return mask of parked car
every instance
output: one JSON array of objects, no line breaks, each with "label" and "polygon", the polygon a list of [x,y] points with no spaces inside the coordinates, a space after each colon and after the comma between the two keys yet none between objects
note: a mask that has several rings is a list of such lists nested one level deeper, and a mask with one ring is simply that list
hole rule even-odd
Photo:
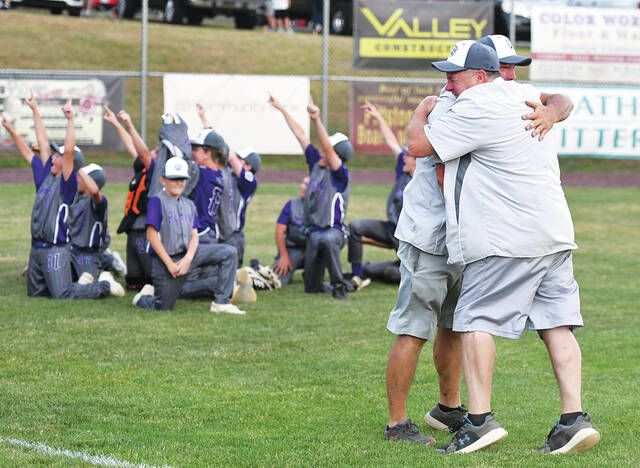
[{"label": "parked car", "polygon": [[53,14],[58,15],[62,14],[65,9],[70,16],[79,16],[81,12],[83,4],[83,0],[11,0],[11,7],[24,6],[42,8],[47,8]]},{"label": "parked car", "polygon": [[[236,28],[241,29],[252,29],[257,23],[258,19],[257,12],[260,2],[259,0],[149,0],[149,8],[162,11],[163,22],[174,24],[181,24],[200,25],[205,17],[225,16],[233,17]],[[141,0],[119,0],[119,7],[120,17],[130,19],[141,9]]]}]

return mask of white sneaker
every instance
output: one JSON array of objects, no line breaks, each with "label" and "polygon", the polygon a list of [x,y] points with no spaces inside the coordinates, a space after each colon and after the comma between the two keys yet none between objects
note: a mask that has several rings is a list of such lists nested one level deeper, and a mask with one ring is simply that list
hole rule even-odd
[{"label": "white sneaker", "polygon": [[253,288],[253,283],[246,269],[242,268],[237,271],[236,279],[237,285],[234,289],[231,300],[233,304],[242,303],[247,303],[256,302],[257,298],[256,292]]},{"label": "white sneaker", "polygon": [[121,284],[116,281],[111,273],[107,271],[103,271],[98,277],[98,281],[108,281],[110,288],[110,294],[113,296],[124,297],[125,293],[124,289]]},{"label": "white sneaker", "polygon": [[119,253],[116,251],[111,251],[110,249],[106,249],[104,252],[111,255],[113,260],[111,266],[115,273],[119,277],[124,277],[127,273],[127,267]]},{"label": "white sneaker", "polygon": [[155,289],[153,285],[151,284],[145,284],[141,289],[136,295],[134,295],[132,302],[133,305],[137,305],[142,296],[154,296],[155,294]]},{"label": "white sneaker", "polygon": [[244,315],[247,313],[236,306],[230,303],[224,304],[219,304],[212,301],[210,308],[210,312],[217,313],[226,313],[238,315]]},{"label": "white sneaker", "polygon": [[370,285],[372,279],[368,278],[362,279],[362,278],[356,275],[351,278],[351,280],[354,286],[356,291],[359,291]]},{"label": "white sneaker", "polygon": [[92,284],[95,280],[92,274],[88,272],[83,272],[80,276],[77,281],[77,284],[84,285]]}]

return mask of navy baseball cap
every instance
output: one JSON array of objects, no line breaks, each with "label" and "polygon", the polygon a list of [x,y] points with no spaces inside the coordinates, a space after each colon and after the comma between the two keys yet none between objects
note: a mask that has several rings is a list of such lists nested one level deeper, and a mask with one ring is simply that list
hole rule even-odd
[{"label": "navy baseball cap", "polygon": [[237,152],[238,157],[242,159],[246,162],[251,165],[253,173],[257,173],[261,167],[261,158],[259,154],[252,148],[245,148]]},{"label": "navy baseball cap", "polygon": [[526,66],[530,65],[532,60],[530,57],[518,56],[510,40],[506,36],[500,35],[486,35],[477,41],[488,46],[495,50],[498,56],[500,63],[507,64],[511,64],[519,66]]},{"label": "navy baseball cap", "polygon": [[490,47],[477,41],[471,40],[464,40],[458,42],[453,48],[447,60],[434,62],[432,64],[433,67],[442,72],[454,73],[468,69],[483,70],[491,72],[498,72],[500,68],[500,63],[496,51]]},{"label": "navy baseball cap", "polygon": [[[74,165],[74,170],[79,170],[84,163],[84,157],[83,153],[79,147],[74,146],[74,153],[73,157]],[[64,155],[64,146],[60,146],[54,142],[50,142],[49,146],[56,154]]]}]

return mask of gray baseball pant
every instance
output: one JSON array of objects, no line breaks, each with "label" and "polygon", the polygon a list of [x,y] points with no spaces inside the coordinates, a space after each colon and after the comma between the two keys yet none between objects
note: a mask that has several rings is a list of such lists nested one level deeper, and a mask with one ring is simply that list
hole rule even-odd
[{"label": "gray baseball pant", "polygon": [[329,271],[331,285],[339,284],[344,282],[342,270],[341,266],[340,253],[345,244],[345,235],[341,230],[334,228],[329,228],[324,230],[310,232],[307,240],[304,263],[304,276],[305,292],[312,293],[324,292],[323,282],[325,265]]},{"label": "gray baseball pant", "polygon": [[[186,297],[210,297],[217,303],[229,303],[233,290],[237,258],[234,250],[230,245],[220,249],[221,245],[199,245],[191,265],[191,269],[198,268],[205,268],[210,266],[217,265],[219,274],[212,277],[189,278],[189,274],[176,277],[172,277],[163,262],[157,256],[151,256],[151,269],[152,279],[155,290],[155,296],[142,296],[137,305],[142,308],[151,309],[168,310],[172,309],[181,293]],[[180,254],[170,257],[175,261],[180,260],[185,254]]]},{"label": "gray baseball pant", "polygon": [[[304,266],[305,248],[295,247],[287,247],[287,251],[293,268],[284,275],[280,277],[281,282],[282,286],[289,284],[292,280],[295,270],[305,267]],[[275,266],[275,263],[279,260],[280,256],[278,254],[275,258],[274,264],[272,266],[272,270]]]},{"label": "gray baseball pant", "polygon": [[370,238],[397,251],[398,242],[394,235],[396,225],[388,221],[367,219],[354,220],[349,225],[348,258],[349,263],[362,263],[363,251],[362,236]]},{"label": "gray baseball pant", "polygon": [[62,299],[95,299],[109,295],[109,283],[104,281],[84,285],[80,285],[72,281],[70,249],[68,245],[43,248],[31,248],[29,259],[28,276],[28,297],[49,296]]},{"label": "gray baseball pant", "polygon": [[93,277],[97,279],[101,271],[108,270],[114,261],[112,255],[92,249],[81,249],[73,247],[70,249],[71,255],[71,262],[75,278],[79,278],[84,272],[89,272]]},{"label": "gray baseball pant", "polygon": [[151,283],[151,265],[150,256],[146,250],[147,242],[146,234],[145,230],[130,230],[127,234],[126,259],[127,269],[127,274],[125,278],[126,284],[128,289],[140,289],[144,284]]},{"label": "gray baseball pant", "polygon": [[245,236],[243,231],[235,231],[229,238],[221,242],[221,243],[230,245],[236,248],[237,254],[237,268],[242,267],[244,254],[245,240]]}]

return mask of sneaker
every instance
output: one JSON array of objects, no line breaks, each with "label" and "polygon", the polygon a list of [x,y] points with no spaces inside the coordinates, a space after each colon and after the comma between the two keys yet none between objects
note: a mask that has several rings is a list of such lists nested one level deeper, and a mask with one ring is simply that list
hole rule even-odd
[{"label": "sneaker", "polygon": [[227,313],[237,315],[244,315],[247,313],[236,306],[230,303],[224,304],[219,304],[212,301],[210,308],[210,312],[217,313]]},{"label": "sneaker", "polygon": [[119,253],[116,251],[111,251],[110,249],[106,249],[105,253],[110,254],[112,258],[112,262],[111,267],[116,275],[118,277],[122,277],[126,276],[127,272],[127,267]]},{"label": "sneaker", "polygon": [[113,296],[123,297],[125,294],[124,288],[116,281],[111,273],[107,271],[103,271],[98,277],[98,281],[105,281],[109,283],[110,293]]},{"label": "sneaker", "polygon": [[506,437],[508,433],[496,420],[491,412],[486,418],[483,424],[479,426],[473,425],[465,416],[463,426],[457,431],[453,439],[448,445],[438,448],[438,452],[447,454],[452,453],[470,453],[486,447],[498,442]]},{"label": "sneaker", "polygon": [[140,290],[137,294],[134,295],[132,302],[132,304],[137,306],[138,303],[143,296],[154,296],[155,294],[155,289],[153,285],[151,284],[145,284]]},{"label": "sneaker", "polygon": [[80,276],[77,281],[77,284],[84,285],[92,284],[95,280],[92,274],[88,272],[83,272]]},{"label": "sneaker", "polygon": [[427,445],[433,445],[437,441],[432,437],[427,437],[421,434],[416,424],[414,424],[410,419],[406,419],[391,427],[386,426],[384,432],[384,437],[389,440],[407,441]]},{"label": "sneaker", "polygon": [[448,430],[451,432],[456,432],[464,423],[464,418],[468,410],[462,405],[448,412],[442,411],[437,403],[431,411],[425,414],[424,419],[429,426],[437,430]]},{"label": "sneaker", "polygon": [[590,415],[586,413],[582,413],[571,426],[567,426],[563,425],[558,422],[548,435],[544,446],[537,450],[542,453],[561,454],[586,451],[597,444],[601,437],[599,432],[593,428]]},{"label": "sneaker", "polygon": [[368,278],[361,278],[360,276],[354,275],[350,280],[353,286],[354,290],[355,291],[359,291],[370,285],[372,279]]},{"label": "sneaker", "polygon": [[240,303],[247,303],[256,302],[257,298],[256,292],[253,288],[253,283],[246,269],[242,268],[237,271],[236,279],[237,283],[235,287],[231,300],[233,304]]},{"label": "sneaker", "polygon": [[332,286],[332,296],[334,299],[343,300],[350,300],[350,298],[347,293],[345,284],[336,284]]}]

